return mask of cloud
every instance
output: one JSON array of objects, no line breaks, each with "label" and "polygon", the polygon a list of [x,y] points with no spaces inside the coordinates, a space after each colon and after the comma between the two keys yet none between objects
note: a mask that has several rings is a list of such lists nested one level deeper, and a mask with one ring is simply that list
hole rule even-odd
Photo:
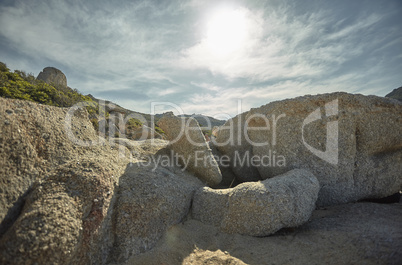
[{"label": "cloud", "polygon": [[122,90],[110,90],[99,92],[97,94],[101,99],[112,100],[110,99],[116,100],[120,100],[130,98],[136,101],[142,101],[150,99],[147,95],[134,91],[131,89],[124,89]]},{"label": "cloud", "polygon": [[[345,62],[362,54],[364,47],[356,46],[356,37],[360,32],[369,28],[380,21],[380,17],[376,15],[371,15],[366,18],[357,18],[355,24],[349,24],[343,27],[336,23],[336,18],[322,11],[307,16],[303,15],[295,17],[286,10],[269,13],[266,17],[260,12],[255,12],[244,8],[240,10],[247,19],[248,36],[242,48],[220,57],[215,55],[208,46],[206,37],[190,48],[183,50],[180,63],[183,68],[194,68],[207,69],[216,75],[220,74],[229,78],[248,78],[258,81],[266,81],[271,79],[286,78],[315,77],[335,71]],[[332,31],[327,35],[325,31]]]},{"label": "cloud", "polygon": [[[181,107],[186,113],[223,114],[235,115],[239,110],[239,99],[242,111],[276,100],[307,94],[315,94],[342,90],[348,92],[384,95],[401,83],[399,70],[402,63],[402,48],[400,11],[402,7],[396,0],[387,3],[338,1],[327,2],[305,1],[250,1],[241,0],[220,2],[212,1],[121,1],[117,4],[106,1],[67,1],[31,0],[0,3],[0,57],[7,59],[6,63],[31,72],[33,68],[41,71],[45,66],[57,66],[67,75],[69,86],[98,97],[116,100],[117,104],[135,110],[150,113],[151,102],[171,102]],[[244,20],[244,39],[231,36],[241,44],[216,53],[211,48],[210,22],[215,13],[222,9],[230,15],[233,10],[239,20]]]},{"label": "cloud", "polygon": [[174,88],[167,88],[163,89],[164,90],[158,92],[159,97],[160,96],[164,96],[168,95],[175,94],[180,91],[178,90],[180,89]]},{"label": "cloud", "polygon": [[[134,17],[144,9],[151,8],[144,2],[127,6],[117,6],[111,11],[95,7],[96,0],[93,6],[87,6],[83,4],[70,5],[62,1],[31,1],[29,2],[17,2],[16,6],[5,7],[1,8],[1,24],[9,26],[0,28],[0,33],[12,42],[16,49],[24,51],[31,56],[48,58],[50,60],[63,62],[66,66],[84,71],[103,74],[108,73],[117,74],[127,72],[138,75],[147,75],[152,65],[163,65],[163,52],[159,48],[164,37],[171,33],[167,28],[154,28],[146,21],[138,20]],[[154,38],[155,34],[159,38]]]},{"label": "cloud", "polygon": [[207,83],[203,82],[204,83],[191,82],[191,84],[200,88],[207,89],[205,90],[218,91],[222,89],[222,88],[216,85],[211,83]]}]

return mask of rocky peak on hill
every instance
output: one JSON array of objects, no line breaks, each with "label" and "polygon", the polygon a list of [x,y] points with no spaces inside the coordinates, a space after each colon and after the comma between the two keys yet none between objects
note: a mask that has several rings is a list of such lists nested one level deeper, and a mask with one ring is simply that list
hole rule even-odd
[{"label": "rocky peak on hill", "polygon": [[402,86],[400,87],[395,89],[391,92],[386,95],[385,97],[396,99],[400,101],[402,101]]},{"label": "rocky peak on hill", "polygon": [[58,86],[67,87],[67,79],[64,73],[58,69],[53,67],[45,67],[42,72],[40,72],[37,78],[37,79],[42,80],[47,83],[50,84],[52,84]]}]

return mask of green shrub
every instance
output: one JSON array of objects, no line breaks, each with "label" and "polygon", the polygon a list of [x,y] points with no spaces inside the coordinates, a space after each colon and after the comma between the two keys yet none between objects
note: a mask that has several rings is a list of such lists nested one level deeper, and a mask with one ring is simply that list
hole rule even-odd
[{"label": "green shrub", "polygon": [[209,136],[209,138],[212,134],[212,130],[202,130],[203,134]]},{"label": "green shrub", "polygon": [[[99,104],[91,99],[90,97],[82,95],[77,89],[72,89],[68,87],[56,86],[48,84],[41,80],[36,79],[33,74],[28,74],[24,71],[20,70],[15,70],[14,72],[10,72],[5,63],[0,62],[0,96],[2,97],[27,100],[37,102],[43,104],[61,107],[70,107],[80,102],[89,102],[89,104],[86,108],[88,112],[95,129],[98,130],[99,128],[98,120],[99,116],[109,117],[109,113],[103,110],[99,111]],[[138,120],[135,119],[129,120],[131,126],[140,126],[143,124]]]},{"label": "green shrub", "polygon": [[0,71],[3,72],[8,72],[9,70],[6,65],[5,63],[0,62]]},{"label": "green shrub", "polygon": [[44,104],[62,107],[70,107],[77,103],[84,101],[91,102],[91,105],[87,107],[89,114],[99,114],[98,105],[95,101],[94,103],[91,98],[83,95],[76,90],[68,87],[61,87],[50,85],[41,80],[36,80],[33,74],[28,74],[24,71],[20,70],[10,71],[4,63],[0,62],[0,96],[9,98],[29,100]]},{"label": "green shrub", "polygon": [[156,125],[155,126],[155,131],[161,134],[165,134],[165,133],[161,128]]},{"label": "green shrub", "polygon": [[97,118],[93,118],[90,120],[95,130],[98,131],[99,129],[99,120]]},{"label": "green shrub", "polygon": [[126,124],[126,128],[133,129],[137,128],[142,126],[142,122],[139,120],[134,118],[130,118],[127,122]]}]

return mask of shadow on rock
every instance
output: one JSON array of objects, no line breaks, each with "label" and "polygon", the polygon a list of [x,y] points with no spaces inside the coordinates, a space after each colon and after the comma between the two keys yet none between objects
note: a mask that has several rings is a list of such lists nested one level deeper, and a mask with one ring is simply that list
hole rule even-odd
[{"label": "shadow on rock", "polygon": [[118,192],[118,199],[115,205],[115,212],[113,217],[115,240],[111,258],[111,262],[116,262],[120,263],[125,261],[131,256],[148,251],[155,246],[157,242],[168,229],[171,226],[180,222],[186,217],[190,210],[192,203],[192,198],[195,190],[204,185],[198,179],[191,175],[180,170],[174,173],[165,168],[159,167],[152,163],[145,163],[131,163],[127,165],[125,172],[120,178]]}]

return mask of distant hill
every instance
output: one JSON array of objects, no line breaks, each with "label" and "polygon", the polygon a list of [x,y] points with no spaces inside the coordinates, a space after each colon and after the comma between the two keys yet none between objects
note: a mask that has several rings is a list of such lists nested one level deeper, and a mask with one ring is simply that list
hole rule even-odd
[{"label": "distant hill", "polygon": [[[111,101],[96,98],[92,95],[88,93],[87,97],[91,98],[91,99],[99,104],[100,108],[105,108],[106,113],[111,113],[109,114],[116,113],[120,113],[124,115],[125,118],[129,115],[133,118],[135,118],[139,120],[143,123],[149,126],[150,126],[152,119],[152,115],[139,112],[138,112],[124,108],[117,104]],[[156,122],[156,120],[153,121]]]},{"label": "distant hill", "polygon": [[[12,72],[7,67],[5,63],[0,62],[0,96],[7,98],[22,99],[37,102],[42,104],[60,107],[70,107],[79,102],[89,102],[87,109],[94,127],[98,130],[102,120],[106,119],[106,134],[110,124],[114,124],[119,127],[118,123],[112,118],[122,114],[127,123],[126,128],[117,128],[121,132],[126,131],[129,127],[130,131],[134,131],[144,124],[150,127],[154,127],[156,131],[163,134],[163,132],[156,124],[162,115],[161,113],[154,116],[124,108],[113,102],[96,98],[90,94],[86,95],[81,94],[77,89],[73,89],[67,86],[67,79],[63,72],[53,67],[45,67],[36,79],[32,74],[28,74],[21,70],[16,70]],[[196,114],[183,116],[187,117],[194,117],[202,127],[207,127],[207,119],[211,122],[211,127],[223,125],[225,121],[202,115]]]},{"label": "distant hill", "polygon": [[[164,115],[162,114],[158,114],[154,115],[142,113],[124,108],[115,103],[111,101],[105,100],[101,100],[97,98],[90,94],[88,94],[87,97],[90,97],[93,101],[98,102],[101,106],[105,108],[106,112],[111,113],[120,113],[125,116],[129,115],[139,120],[143,123],[151,124],[152,116],[155,123]],[[220,126],[222,125],[227,121],[223,120],[219,120],[212,117],[199,114],[195,114],[189,115],[190,114],[185,114],[181,116],[188,117],[192,117],[197,120],[201,127],[207,127],[208,125],[207,119],[209,120],[211,125],[211,130],[215,126]]]},{"label": "distant hill", "polygon": [[221,126],[227,121],[223,120],[220,120],[207,116],[200,114],[195,114],[189,115],[185,114],[182,116],[187,117],[192,117],[196,119],[201,127],[208,127],[208,123],[207,121],[208,119],[211,125],[211,129],[215,126]]},{"label": "distant hill", "polygon": [[399,100],[400,101],[402,101],[402,86],[400,87],[395,89],[391,92],[384,97],[387,97]]}]

